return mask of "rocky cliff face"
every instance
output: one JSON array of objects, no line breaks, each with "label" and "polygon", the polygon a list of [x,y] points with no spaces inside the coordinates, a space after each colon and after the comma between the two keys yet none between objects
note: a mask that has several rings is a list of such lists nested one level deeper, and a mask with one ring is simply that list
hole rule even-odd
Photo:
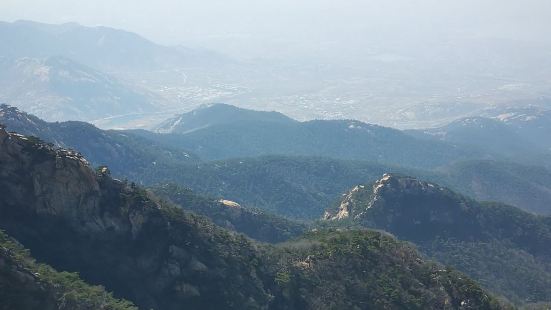
[{"label": "rocky cliff face", "polygon": [[[268,297],[256,275],[255,267],[238,262],[245,255],[256,255],[252,245],[241,237],[224,233],[203,220],[192,216],[185,216],[174,210],[167,211],[144,191],[130,184],[115,180],[104,174],[94,172],[83,158],[77,153],[65,150],[54,149],[33,139],[0,130],[0,194],[2,198],[0,208],[0,226],[32,250],[34,255],[60,269],[80,272],[85,279],[93,283],[100,283],[145,307],[168,309],[178,308],[182,302],[197,306],[214,307],[228,305],[229,300],[257,306],[267,303]],[[224,283],[229,283],[230,274],[240,277],[233,279],[235,286],[223,287]],[[218,246],[209,246],[214,241]],[[213,300],[213,294],[220,297]],[[220,296],[223,292],[229,295]]]},{"label": "rocky cliff face", "polygon": [[[135,226],[140,224],[133,222],[133,213],[129,213],[126,219],[122,219],[119,208],[108,208],[109,204],[105,200],[105,190],[111,186],[122,190],[125,186],[119,181],[108,179],[96,174],[90,167],[88,163],[79,153],[62,149],[55,149],[32,138],[0,131],[0,160],[2,167],[0,174],[3,189],[8,199],[4,199],[5,208],[20,208],[20,212],[33,212],[40,216],[57,217],[72,225],[72,229],[85,233],[106,231],[123,232],[129,230],[138,230]],[[155,208],[159,206],[152,204],[148,207]]]},{"label": "rocky cliff face", "polygon": [[344,195],[340,203],[335,209],[327,211],[324,217],[327,220],[350,220],[359,222],[369,227],[384,229],[408,240],[414,239],[425,240],[432,238],[434,234],[459,236],[467,238],[480,231],[472,217],[478,209],[478,205],[472,201],[436,184],[419,180],[415,178],[386,174],[372,185],[359,185]]}]

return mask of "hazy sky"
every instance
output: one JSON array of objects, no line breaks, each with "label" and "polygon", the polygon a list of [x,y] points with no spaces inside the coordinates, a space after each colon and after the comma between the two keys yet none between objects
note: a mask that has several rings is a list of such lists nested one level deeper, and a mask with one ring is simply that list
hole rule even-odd
[{"label": "hazy sky", "polygon": [[53,23],[76,22],[86,25],[102,25],[134,31],[162,44],[177,44],[222,49],[226,48],[229,53],[252,55],[278,50],[282,52],[321,50],[349,46],[406,40],[424,40],[463,36],[495,37],[542,41],[547,41],[551,27],[551,0],[545,0],[154,0],[0,0],[0,20],[9,21],[24,19]]}]

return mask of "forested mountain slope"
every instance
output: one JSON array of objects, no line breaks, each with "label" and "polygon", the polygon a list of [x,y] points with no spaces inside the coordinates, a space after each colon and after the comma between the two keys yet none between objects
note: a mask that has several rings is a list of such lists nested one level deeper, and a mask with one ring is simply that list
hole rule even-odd
[{"label": "forested mountain slope", "polygon": [[383,178],[370,185],[360,185],[348,192],[334,209],[328,211],[325,216],[327,223],[367,227],[385,230],[401,239],[413,242],[425,253],[468,274],[489,289],[493,290],[519,303],[545,301],[551,301],[551,218],[532,215],[516,208],[497,203],[480,203],[433,183],[421,181],[414,178],[386,174]]},{"label": "forested mountain slope", "polygon": [[40,309],[51,310],[72,309],[95,310],[99,309],[106,310],[127,310],[138,309],[129,302],[113,298],[111,294],[105,291],[102,287],[89,285],[80,280],[77,274],[56,271],[47,265],[37,263],[22,246],[8,236],[0,230],[0,309],[4,310],[21,309]]},{"label": "forested mountain slope", "polygon": [[31,250],[34,256],[60,270],[77,271],[86,281],[104,285],[118,296],[127,298],[143,308],[179,309],[184,305],[191,309],[260,309],[302,309],[360,308],[367,304],[380,308],[425,309],[500,309],[504,307],[472,281],[458,273],[424,260],[411,247],[381,233],[366,231],[337,232],[333,231],[313,232],[304,238],[276,247],[256,243],[242,236],[231,233],[200,217],[185,213],[179,208],[167,205],[137,186],[112,179],[105,170],[93,171],[85,159],[77,153],[51,147],[35,140],[0,129],[0,227]]}]

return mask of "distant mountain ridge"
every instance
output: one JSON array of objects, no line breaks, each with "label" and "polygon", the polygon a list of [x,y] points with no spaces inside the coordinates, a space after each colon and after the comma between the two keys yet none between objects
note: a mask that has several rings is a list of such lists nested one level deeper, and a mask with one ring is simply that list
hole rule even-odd
[{"label": "distant mountain ridge", "polygon": [[269,112],[249,110],[226,104],[218,103],[216,104],[204,105],[188,113],[183,114],[167,120],[157,126],[154,130],[160,133],[170,133],[185,134],[210,127],[229,124],[238,122],[255,121],[284,123],[295,123],[298,122],[278,112]]},{"label": "distant mountain ridge", "polygon": [[156,44],[134,33],[106,27],[88,27],[73,23],[57,25],[28,21],[17,21],[12,23],[0,22],[0,41],[2,45],[0,52],[0,102],[8,102],[49,121],[89,121],[105,128],[149,128],[156,117],[156,112],[164,113],[168,110],[181,109],[180,94],[167,94],[165,90],[182,86],[185,90],[178,91],[202,101],[188,91],[203,93],[216,91],[217,86],[205,81],[224,66],[233,64],[233,60],[211,51],[186,48],[181,46],[169,47]]},{"label": "distant mountain ridge", "polygon": [[0,101],[8,102],[49,121],[70,120],[80,120],[91,121],[111,116],[133,113],[153,113],[158,100],[153,94],[125,85],[113,77],[86,66],[82,65],[64,57],[53,56],[45,58],[0,58]]},{"label": "distant mountain ridge", "polygon": [[463,118],[441,127],[422,130],[412,130],[407,132],[418,138],[437,140],[446,142],[465,147],[474,148],[480,151],[501,154],[505,157],[515,161],[536,162],[551,167],[551,138],[548,133],[551,132],[551,111],[537,108],[525,108],[521,109],[510,109],[494,112],[484,117],[473,117]]},{"label": "distant mountain ridge", "polygon": [[88,27],[73,23],[69,23],[58,25],[21,20],[12,23],[0,22],[0,38],[3,42],[3,48],[0,52],[0,56],[15,58],[23,57],[46,58],[54,56],[62,56],[102,71],[123,70],[145,70],[158,69],[176,64],[184,66],[205,65],[204,61],[200,61],[206,56],[210,63],[216,60],[228,60],[211,52],[207,54],[203,51],[197,51],[180,47],[172,48],[158,45],[134,33],[107,27]]},{"label": "distant mountain ridge", "polygon": [[512,128],[529,141],[533,143],[538,144],[547,149],[547,151],[551,151],[551,137],[549,137],[548,133],[551,128],[551,110],[542,109],[533,107],[534,108],[526,108],[508,109],[493,117],[500,120]]},{"label": "distant mountain ridge", "polygon": [[443,183],[457,191],[483,201],[499,201],[516,206],[531,213],[545,215],[551,215],[551,170],[539,166],[506,162],[483,160],[456,163],[437,170],[435,175],[430,179]]},{"label": "distant mountain ridge", "polygon": [[213,105],[181,115],[160,126],[161,131],[173,133],[153,135],[147,132],[138,132],[152,139],[163,142],[167,145],[177,146],[188,150],[207,160],[213,160],[266,155],[315,156],[352,160],[364,160],[396,165],[420,168],[431,168],[462,160],[485,155],[437,141],[428,141],[414,138],[398,130],[365,123],[353,120],[318,120],[303,122],[294,121],[278,113],[246,110],[224,105]]}]

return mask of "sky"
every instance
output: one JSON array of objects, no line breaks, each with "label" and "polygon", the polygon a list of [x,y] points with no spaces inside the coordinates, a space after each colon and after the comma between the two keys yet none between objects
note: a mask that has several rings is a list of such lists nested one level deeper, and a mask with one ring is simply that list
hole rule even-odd
[{"label": "sky", "polygon": [[401,42],[427,42],[449,38],[474,37],[485,37],[544,42],[551,40],[547,30],[551,28],[551,1],[545,0],[276,0],[93,0],[1,0],[0,5],[0,20],[11,21],[22,19],[53,23],[76,22],[87,26],[102,25],[136,32],[156,42],[167,45],[179,45],[224,50],[229,54],[256,57],[268,54],[275,55],[285,55],[316,53],[331,55],[354,49],[362,50],[366,46],[376,46]]}]

